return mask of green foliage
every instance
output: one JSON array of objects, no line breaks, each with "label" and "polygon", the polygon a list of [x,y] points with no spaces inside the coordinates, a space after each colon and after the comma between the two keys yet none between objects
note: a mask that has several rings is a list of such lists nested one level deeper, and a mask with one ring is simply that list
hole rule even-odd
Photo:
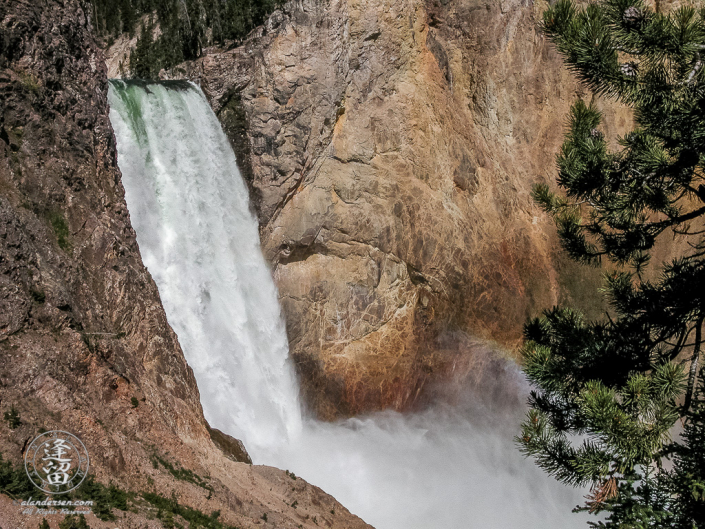
[{"label": "green foliage", "polygon": [[190,529],[204,528],[205,529],[237,529],[236,527],[225,524],[219,521],[220,511],[214,511],[210,516],[198,510],[188,507],[180,505],[174,496],[167,498],[158,494],[145,491],[142,495],[145,500],[158,510],[158,516],[164,526],[168,528],[170,523],[174,524],[174,516],[179,516],[188,522]]},{"label": "green foliage", "polygon": [[27,91],[32,93],[37,96],[41,94],[41,86],[38,78],[33,74],[28,72],[22,71],[17,71],[18,77],[23,88]]},{"label": "green foliage", "polygon": [[669,485],[668,489],[674,493],[673,511],[675,519],[681,521],[681,527],[687,527],[688,521],[692,521],[694,527],[701,528],[705,527],[705,371],[701,369],[700,376],[700,385],[693,403],[689,419],[685,426],[682,436],[684,442],[672,447],[674,454],[673,458],[674,462],[673,469],[668,475]]},{"label": "green foliage", "polygon": [[160,463],[175,479],[188,482],[194,484],[207,490],[212,491],[212,486],[210,485],[202,478],[197,474],[190,470],[179,466],[174,466],[168,461],[155,454],[150,457],[150,459],[155,470]]},{"label": "green foliage", "polygon": [[65,251],[69,251],[71,247],[69,240],[70,231],[67,222],[61,213],[57,212],[52,212],[48,214],[48,219],[54,231],[59,247]]},{"label": "green foliage", "polygon": [[10,461],[5,461],[0,452],[0,493],[6,494],[12,498],[26,500],[37,490],[29,480],[25,471],[20,465],[16,469]]},{"label": "green foliage", "polygon": [[[204,47],[243,40],[251,30],[262,24],[271,13],[283,4],[281,0],[92,0],[94,23],[99,35],[113,38],[127,32],[132,37],[139,28],[139,36],[135,52],[131,55],[129,69],[134,78],[155,79],[162,68],[170,68],[184,61],[200,57]],[[159,35],[155,31],[158,25]]]},{"label": "green foliage", "polygon": [[43,519],[39,526],[39,529],[50,529],[50,527],[46,519],[44,517]]},{"label": "green foliage", "polygon": [[[526,325],[523,353],[526,375],[536,388],[530,398],[531,409],[518,439],[521,449],[556,479],[571,485],[590,485],[593,489],[583,510],[609,514],[594,527],[672,527],[686,529],[705,528],[705,421],[698,372],[705,307],[705,244],[703,240],[705,211],[705,76],[700,54],[705,48],[705,7],[684,6],[666,14],[655,13],[640,0],[604,0],[581,7],[568,0],[560,0],[545,12],[544,29],[577,77],[596,94],[613,98],[633,109],[636,127],[620,139],[618,151],[611,151],[601,129],[602,116],[595,106],[578,100],[571,110],[568,132],[557,160],[562,197],[543,184],[534,189],[534,198],[555,220],[563,247],[572,259],[595,267],[609,259],[616,270],[606,275],[605,290],[612,312],[599,321],[587,321],[578,311],[556,307]],[[656,242],[670,234],[687,240],[690,249],[663,266],[659,277],[648,281],[644,276]],[[679,419],[685,426],[681,438],[670,438]]]},{"label": "green foliage", "polygon": [[157,513],[157,518],[161,521],[164,528],[167,529],[173,529],[175,524],[174,523],[174,516],[172,512],[163,512],[160,508]]},{"label": "green foliage", "polygon": [[68,515],[61,521],[59,525],[59,529],[90,529],[87,523],[83,514],[77,515]]},{"label": "green foliage", "polygon": [[131,404],[133,408],[137,408],[139,406],[139,402],[137,398],[133,396],[132,398],[131,396]]},{"label": "green foliage", "polygon": [[8,424],[9,428],[14,430],[15,429],[22,425],[21,419],[19,413],[12,404],[10,411],[4,412],[4,419]]},{"label": "green foliage", "polygon": [[46,296],[44,292],[40,290],[30,289],[30,293],[34,301],[40,305],[44,303],[46,299]]},{"label": "green foliage", "polygon": [[[92,476],[88,476],[82,485],[70,496],[74,499],[93,500],[93,512],[100,520],[109,521],[116,519],[111,510],[115,509],[125,511],[136,505],[135,499],[137,495],[113,485],[107,486],[95,481]],[[219,522],[220,512],[216,510],[209,516],[195,509],[180,505],[175,497],[167,498],[152,492],[145,492],[140,495],[153,507],[157,509],[157,516],[166,528],[176,527],[174,516],[180,516],[189,523],[189,527],[195,529],[201,527],[207,529],[238,529]]]},{"label": "green foliage", "polygon": [[93,501],[92,511],[100,520],[105,521],[116,520],[112,510],[116,509],[124,511],[128,511],[128,501],[134,499],[135,494],[126,491],[114,485],[107,486],[98,482],[89,474],[80,487],[70,494],[73,499]]},{"label": "green foliage", "polygon": [[161,57],[162,51],[161,46],[157,47],[153,41],[154,27],[154,18],[150,16],[148,24],[142,23],[140,30],[140,37],[137,42],[135,49],[130,56],[130,61],[129,66],[133,76],[143,79],[156,79],[158,76],[159,68],[163,61]]},{"label": "green foliage", "polygon": [[[612,0],[580,10],[569,1],[562,0],[544,14],[544,27],[572,68],[596,93],[609,95],[633,108],[638,127],[620,140],[622,151],[608,152],[604,135],[598,130],[602,117],[597,109],[579,100],[572,109],[569,132],[559,157],[559,182],[572,202],[552,196],[544,185],[536,190],[536,197],[546,210],[555,215],[566,250],[577,259],[595,261],[604,256],[616,262],[640,266],[660,233],[703,215],[705,207],[689,208],[690,202],[680,200],[686,193],[698,199],[701,192],[696,186],[705,127],[701,115],[703,70],[699,56],[705,37],[702,14],[691,7],[682,8],[667,16],[653,13],[637,0]],[[589,204],[588,218],[583,220],[578,204]]]},{"label": "green foliage", "polygon": [[[136,493],[126,491],[114,485],[107,486],[97,481],[89,474],[79,487],[63,497],[72,500],[93,500],[92,511],[101,521],[112,521],[116,519],[112,509],[124,511],[135,507]],[[153,507],[157,509],[159,518],[165,527],[176,527],[174,517],[179,516],[188,522],[191,529],[239,529],[219,521],[221,511],[213,511],[209,516],[196,509],[180,505],[175,497],[169,498],[150,492],[145,492],[140,495]],[[10,461],[4,461],[0,452],[0,493],[6,494],[15,499],[28,500],[32,495],[36,496],[37,490],[29,480],[22,466],[14,467]],[[87,526],[83,515],[69,515],[61,523],[60,528],[71,529],[83,529]],[[173,469],[177,475],[190,476],[195,484],[202,480],[194,474],[180,469],[185,473],[179,474],[179,470]],[[206,486],[211,491],[211,486]]]}]

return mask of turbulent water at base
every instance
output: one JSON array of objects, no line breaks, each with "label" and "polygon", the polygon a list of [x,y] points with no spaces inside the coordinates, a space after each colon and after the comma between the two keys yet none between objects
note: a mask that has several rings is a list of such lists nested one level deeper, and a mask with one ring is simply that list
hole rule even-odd
[{"label": "turbulent water at base", "polygon": [[[169,322],[177,334],[187,360],[196,377],[206,418],[211,425],[243,440],[255,462],[289,469],[336,497],[345,507],[379,529],[560,528],[584,526],[584,520],[569,512],[581,499],[578,492],[558,485],[521,456],[512,442],[522,410],[471,392],[453,406],[439,405],[417,414],[379,413],[334,424],[316,422],[302,415],[296,379],[288,355],[288,345],[273,279],[260,251],[256,218],[250,212],[247,191],[226,136],[201,91],[194,85],[137,84],[111,80],[109,98],[126,198],[144,262],[156,281]],[[507,365],[490,393],[514,402],[523,385],[515,369]]]}]

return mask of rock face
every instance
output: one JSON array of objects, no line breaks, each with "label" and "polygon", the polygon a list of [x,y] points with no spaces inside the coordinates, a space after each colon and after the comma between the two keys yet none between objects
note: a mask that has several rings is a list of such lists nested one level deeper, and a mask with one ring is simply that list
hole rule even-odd
[{"label": "rock face", "polygon": [[[307,401],[318,416],[328,418],[381,408],[407,409],[418,403],[429,383],[449,376],[464,348],[464,339],[449,347],[447,337],[469,334],[511,347],[518,343],[525,318],[560,301],[578,300],[588,311],[601,307],[595,291],[600,271],[579,269],[557,254],[553,225],[534,204],[529,194],[534,183],[555,181],[554,161],[570,104],[581,91],[537,26],[546,3],[523,0],[448,0],[441,3],[421,0],[303,0],[278,11],[241,48],[209,51],[204,58],[163,73],[165,78],[192,78],[201,84],[235,147],[260,220],[262,245],[277,280],[291,346]],[[607,136],[630,122],[626,111],[605,106]]]},{"label": "rock face", "polygon": [[[284,471],[240,463],[249,456],[238,441],[207,427],[202,413],[195,379],[168,324],[154,282],[143,265],[128,214],[116,159],[115,141],[108,117],[106,69],[103,56],[92,36],[85,9],[90,6],[76,0],[11,1],[0,4],[0,405],[4,413],[13,406],[19,411],[21,424],[12,430],[5,420],[0,426],[0,453],[17,463],[29,441],[43,429],[68,430],[81,438],[91,455],[91,471],[99,480],[135,491],[154,491],[168,497],[174,492],[180,502],[208,513],[219,510],[223,521],[246,528],[261,524],[263,515],[279,527],[315,527],[311,516],[325,517],[334,508],[338,522],[350,527],[369,527],[326,494],[300,480],[294,488]],[[0,495],[0,526],[37,526],[41,518],[23,516],[7,497]],[[169,469],[184,467],[204,478],[211,490],[210,494],[199,484],[174,478]],[[130,513],[119,527],[147,526],[143,516]],[[299,510],[288,507],[296,498]]]}]

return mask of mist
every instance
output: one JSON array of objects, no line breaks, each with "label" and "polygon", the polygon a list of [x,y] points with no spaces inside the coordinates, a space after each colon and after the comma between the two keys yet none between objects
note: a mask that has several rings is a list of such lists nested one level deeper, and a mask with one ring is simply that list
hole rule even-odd
[{"label": "mist", "polygon": [[[470,381],[453,403],[438,402],[423,411],[409,414],[383,412],[330,424],[307,419],[300,435],[279,446],[252,450],[255,461],[289,469],[332,494],[351,511],[379,529],[482,528],[557,528],[584,527],[587,515],[571,514],[572,508],[580,503],[586,491],[563,486],[548,476],[519,452],[512,438],[518,434],[528,388],[519,371],[511,361],[499,358],[498,363],[505,365],[499,373],[493,368],[491,380]],[[501,399],[490,401],[479,392],[487,385],[496,386],[489,394]]]}]

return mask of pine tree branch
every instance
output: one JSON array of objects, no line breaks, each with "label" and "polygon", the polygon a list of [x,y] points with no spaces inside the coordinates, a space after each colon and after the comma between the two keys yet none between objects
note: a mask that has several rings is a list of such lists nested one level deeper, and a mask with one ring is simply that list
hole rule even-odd
[{"label": "pine tree branch", "polygon": [[695,53],[696,58],[696,62],[694,66],[687,79],[686,84],[691,84],[695,77],[702,67],[702,61],[701,61],[699,52]]},{"label": "pine tree branch", "polygon": [[[685,192],[689,192],[696,195],[701,201],[705,202],[705,198],[703,195],[703,190],[699,189],[697,189],[688,184],[683,184],[683,187]],[[674,201],[676,201],[680,199],[683,195],[678,196]]]},{"label": "pine tree branch", "polygon": [[[682,348],[692,347],[695,346],[697,342],[693,341],[695,342],[689,343],[685,343],[681,345],[681,349]],[[664,344],[665,343],[669,345],[673,345],[672,343],[664,340]],[[675,356],[677,356],[676,354]]]},{"label": "pine tree branch", "polygon": [[669,219],[647,225],[650,228],[664,229],[670,226],[691,220],[705,214],[705,206],[684,215],[669,218]]},{"label": "pine tree branch", "polygon": [[690,227],[688,227],[684,230],[680,230],[676,229],[673,230],[676,234],[689,236],[694,235],[699,235],[705,233],[705,230],[701,230],[694,232],[689,231]]},{"label": "pine tree branch", "polygon": [[684,259],[691,260],[705,256],[705,251],[701,251],[691,255],[686,256]]},{"label": "pine tree branch", "polygon": [[[678,341],[675,345],[673,350],[670,355],[671,360],[675,359],[678,355],[682,349],[687,336],[691,330],[686,327],[681,330]],[[674,345],[664,339],[663,341],[669,345]]]},{"label": "pine tree branch", "polygon": [[690,361],[690,367],[689,371],[688,382],[683,410],[683,414],[687,414],[692,402],[692,398],[695,386],[695,381],[697,374],[699,357],[701,348],[702,330],[703,321],[705,316],[701,316],[698,321],[696,328],[695,344],[693,354]]}]

